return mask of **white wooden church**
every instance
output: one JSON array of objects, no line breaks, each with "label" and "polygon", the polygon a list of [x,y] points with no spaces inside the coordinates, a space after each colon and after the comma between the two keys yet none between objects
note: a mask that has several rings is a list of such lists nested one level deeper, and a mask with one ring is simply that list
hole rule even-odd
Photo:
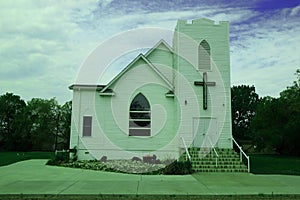
[{"label": "white wooden church", "polygon": [[173,44],[169,45],[158,37],[158,43],[146,53],[139,55],[106,85],[74,84],[69,87],[73,90],[71,135],[70,148],[77,148],[78,159],[101,159],[104,155],[109,159],[128,159],[150,155],[154,155],[161,160],[168,158],[176,159],[189,147],[197,147],[230,149],[233,147],[231,117],[230,76],[229,31],[229,23],[225,21],[216,22],[208,19],[201,18],[190,21],[184,20],[178,20],[173,37]]}]

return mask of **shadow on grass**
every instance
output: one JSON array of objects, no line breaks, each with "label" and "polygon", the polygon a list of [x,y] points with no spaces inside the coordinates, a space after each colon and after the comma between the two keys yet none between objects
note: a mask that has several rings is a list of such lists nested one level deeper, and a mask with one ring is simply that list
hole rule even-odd
[{"label": "shadow on grass", "polygon": [[2,166],[12,164],[21,161],[32,159],[50,159],[54,157],[54,152],[0,152],[0,166]]},{"label": "shadow on grass", "polygon": [[276,174],[295,175],[300,175],[300,157],[295,157],[276,155],[260,155],[252,154],[254,155],[250,155],[251,173],[258,174]]}]

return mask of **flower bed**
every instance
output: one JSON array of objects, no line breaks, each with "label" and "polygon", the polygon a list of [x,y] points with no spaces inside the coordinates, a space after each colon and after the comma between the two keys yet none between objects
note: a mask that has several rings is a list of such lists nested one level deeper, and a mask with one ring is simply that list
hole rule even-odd
[{"label": "flower bed", "polygon": [[50,161],[46,164],[51,165],[53,165],[67,167],[75,168],[88,169],[101,171],[118,172],[126,173],[141,174],[160,174],[162,173],[162,169],[167,165],[163,164],[155,164],[145,163],[140,161],[124,160],[108,160],[105,162],[101,162],[97,160],[83,160],[82,161],[78,161],[60,162],[61,161],[56,162]]},{"label": "flower bed", "polygon": [[166,165],[164,164],[153,164],[139,161],[125,160],[108,160],[105,164],[108,168],[115,169],[122,172],[129,173],[142,174],[155,172],[165,168]]},{"label": "flower bed", "polygon": [[71,161],[60,161],[50,160],[46,163],[49,165],[53,165],[67,167],[85,169],[95,170],[102,171],[117,172],[135,174],[188,174],[192,173],[190,165],[186,165],[189,163],[181,162],[177,162],[176,160],[170,164],[165,162],[157,163],[149,163],[137,160],[106,160],[105,162],[101,162],[97,160],[93,160]]}]

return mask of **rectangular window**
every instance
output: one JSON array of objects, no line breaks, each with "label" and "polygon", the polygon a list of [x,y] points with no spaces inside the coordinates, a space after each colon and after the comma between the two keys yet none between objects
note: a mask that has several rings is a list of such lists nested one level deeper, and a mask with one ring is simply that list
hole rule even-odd
[{"label": "rectangular window", "polygon": [[84,116],[83,119],[83,137],[87,136],[91,136],[92,128],[92,117],[90,116]]}]

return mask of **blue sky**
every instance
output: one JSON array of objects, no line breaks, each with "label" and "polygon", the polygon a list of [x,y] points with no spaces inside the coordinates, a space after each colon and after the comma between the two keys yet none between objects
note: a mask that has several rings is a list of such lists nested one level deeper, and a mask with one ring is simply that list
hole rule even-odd
[{"label": "blue sky", "polygon": [[[15,1],[0,1],[0,94],[11,92],[19,95],[26,100],[36,97],[43,98],[50,98],[55,97],[61,103],[70,100],[72,92],[68,90],[68,86],[75,82],[76,77],[82,63],[93,49],[111,36],[131,29],[149,27],[158,27],[173,30],[177,19],[186,19],[207,18],[219,21],[230,21],[231,75],[232,85],[246,84],[255,85],[257,92],[260,96],[270,95],[275,97],[295,80],[294,72],[300,68],[300,0],[280,0],[226,1],[208,0],[192,1],[186,0],[162,1],[158,0],[146,1],[128,0],[82,1],[17,0]],[[170,43],[171,38],[166,36],[165,40]],[[157,41],[163,38],[158,37]]]}]

